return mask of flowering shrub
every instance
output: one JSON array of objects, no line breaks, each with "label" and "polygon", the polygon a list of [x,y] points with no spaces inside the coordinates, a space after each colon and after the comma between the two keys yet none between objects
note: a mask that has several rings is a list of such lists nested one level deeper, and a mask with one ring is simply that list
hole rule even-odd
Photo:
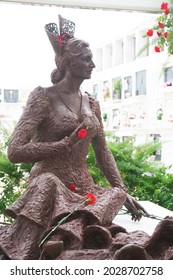
[{"label": "flowering shrub", "polygon": [[[161,8],[162,13],[156,20],[156,24],[146,32],[146,34],[148,37],[152,37],[156,33],[155,46],[154,48],[157,53],[161,51],[166,45],[168,53],[169,54],[173,54],[173,10],[172,6],[169,6],[168,2],[163,2],[161,5],[160,10]],[[169,1],[173,4],[173,0]]]}]

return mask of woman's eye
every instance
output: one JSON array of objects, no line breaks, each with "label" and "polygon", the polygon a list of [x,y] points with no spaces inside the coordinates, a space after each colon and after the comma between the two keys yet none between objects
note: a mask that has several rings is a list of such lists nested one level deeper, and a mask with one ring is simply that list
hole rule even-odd
[{"label": "woman's eye", "polygon": [[88,62],[92,59],[89,57],[84,57],[83,60],[87,62]]}]

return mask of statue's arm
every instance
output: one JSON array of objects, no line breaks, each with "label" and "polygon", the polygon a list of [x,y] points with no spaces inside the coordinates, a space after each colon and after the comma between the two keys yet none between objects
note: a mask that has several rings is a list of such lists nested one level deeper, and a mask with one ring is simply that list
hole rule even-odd
[{"label": "statue's arm", "polygon": [[122,189],[126,192],[128,191],[127,190],[123,182],[121,177],[115,160],[112,154],[108,148],[107,145],[106,141],[102,122],[100,109],[99,105],[96,100],[95,109],[95,113],[100,123],[100,128],[97,134],[94,138],[92,142],[93,147],[95,152],[96,160],[99,167],[103,174],[106,178],[112,187],[117,187]]},{"label": "statue's arm", "polygon": [[45,159],[55,155],[55,153],[59,153],[64,152],[67,147],[67,139],[65,138],[60,141],[56,142],[32,142],[32,139],[39,126],[44,120],[45,116],[49,113],[48,108],[49,104],[43,93],[43,89],[39,87],[32,92],[29,97],[25,108],[22,115],[17,124],[13,133],[12,134],[10,142],[7,150],[9,161],[16,163],[23,163],[21,162],[30,163],[34,163]]}]

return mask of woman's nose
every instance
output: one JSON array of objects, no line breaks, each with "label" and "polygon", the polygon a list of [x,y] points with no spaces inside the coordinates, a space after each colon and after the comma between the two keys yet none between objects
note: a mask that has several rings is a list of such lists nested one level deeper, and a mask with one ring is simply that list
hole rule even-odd
[{"label": "woman's nose", "polygon": [[91,61],[91,67],[94,68],[96,67],[93,61]]}]

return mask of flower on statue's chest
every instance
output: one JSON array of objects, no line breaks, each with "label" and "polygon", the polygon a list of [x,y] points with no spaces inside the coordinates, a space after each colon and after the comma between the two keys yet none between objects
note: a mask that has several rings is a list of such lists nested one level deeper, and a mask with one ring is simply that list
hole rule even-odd
[{"label": "flower on statue's chest", "polygon": [[86,138],[87,134],[87,129],[83,128],[85,129],[80,129],[77,134],[79,138],[83,138],[81,139]]}]

